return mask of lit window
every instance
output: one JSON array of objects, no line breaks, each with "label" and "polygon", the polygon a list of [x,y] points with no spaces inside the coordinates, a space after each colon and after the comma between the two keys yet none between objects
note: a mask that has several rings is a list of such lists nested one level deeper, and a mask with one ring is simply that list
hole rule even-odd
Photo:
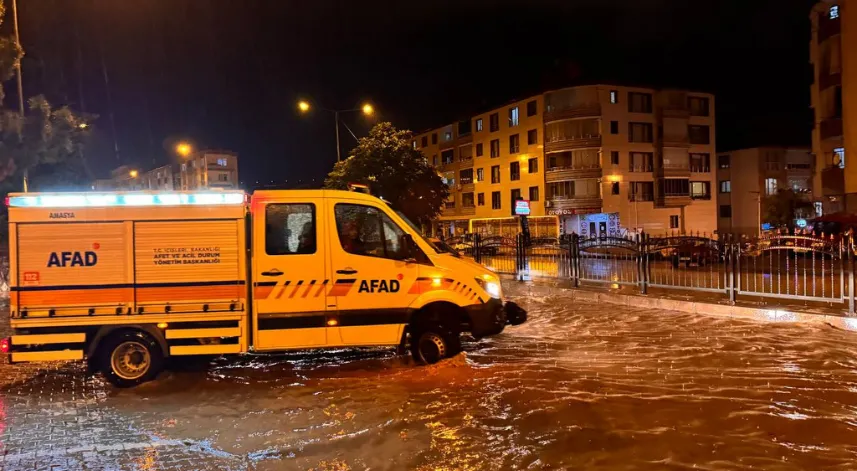
[{"label": "lit window", "polygon": [[823,206],[822,202],[814,202],[816,217],[819,217],[823,215],[823,211],[822,210]]},{"label": "lit window", "polygon": [[839,18],[839,5],[835,5],[830,7],[829,12],[829,18],[831,19],[835,19]]},{"label": "lit window", "polygon": [[615,104],[618,103],[618,91],[614,90],[611,90],[610,93],[610,102],[611,104]]},{"label": "lit window", "polygon": [[483,130],[483,120],[480,118],[476,120],[476,131],[478,132]]},{"label": "lit window", "polygon": [[767,195],[773,195],[777,193],[777,179],[775,178],[769,178],[765,179],[765,190]]},{"label": "lit window", "polygon": [[731,193],[731,182],[730,180],[726,180],[724,181],[720,181],[720,193]]},{"label": "lit window", "polygon": [[833,163],[837,166],[842,169],[846,168],[845,167],[845,150],[844,147],[835,148],[833,152],[834,156]]},{"label": "lit window", "polygon": [[217,165],[220,166],[224,167],[227,166],[227,159],[223,158],[225,159],[217,159]]},{"label": "lit window", "polygon": [[517,126],[519,123],[519,111],[518,107],[514,107],[509,109],[509,126],[512,127]]}]

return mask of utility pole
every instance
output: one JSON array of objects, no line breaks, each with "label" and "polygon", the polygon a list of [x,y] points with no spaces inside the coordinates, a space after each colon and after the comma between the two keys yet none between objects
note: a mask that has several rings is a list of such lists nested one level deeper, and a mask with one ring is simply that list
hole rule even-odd
[{"label": "utility pole", "polygon": [[[17,87],[19,107],[19,112],[22,120],[25,112],[24,105],[22,82],[21,61],[20,58],[17,62]],[[21,50],[23,50],[20,39],[18,22],[17,5],[17,0],[12,0],[13,19],[15,39],[17,47]],[[23,191],[28,193],[28,171],[25,167],[23,178]]]}]

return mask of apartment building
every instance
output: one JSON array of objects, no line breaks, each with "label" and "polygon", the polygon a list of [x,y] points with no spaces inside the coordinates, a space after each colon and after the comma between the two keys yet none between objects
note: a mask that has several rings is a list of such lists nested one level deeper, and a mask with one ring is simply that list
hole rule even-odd
[{"label": "apartment building", "polygon": [[717,225],[716,204],[711,197],[715,176],[710,162],[714,153],[714,96],[703,93],[605,85],[589,85],[551,91],[503,106],[461,122],[415,135],[414,144],[450,183],[451,195],[435,229],[446,235],[465,232],[510,233],[518,224],[512,215],[513,201],[519,197],[531,201],[530,230],[541,236],[575,232],[582,235],[617,235],[632,231],[655,233],[700,231],[713,232]]},{"label": "apartment building", "polygon": [[137,171],[128,166],[122,166],[112,171],[110,179],[97,180],[92,188],[99,190],[193,190],[203,188],[235,189],[239,187],[237,156],[234,152],[219,150],[202,150],[192,154],[181,163],[173,163],[144,172]]},{"label": "apartment building", "polygon": [[810,61],[813,67],[814,79],[811,88],[811,104],[814,114],[814,126],[812,132],[812,151],[816,155],[815,200],[822,203],[824,213],[844,211],[857,212],[857,164],[847,157],[847,149],[854,148],[857,141],[857,55],[853,50],[857,40],[857,3],[853,0],[825,0],[819,2],[812,8],[810,16],[812,35],[810,46]]},{"label": "apartment building", "polygon": [[[812,201],[814,173],[815,167],[814,157],[809,148],[758,147],[717,154],[717,196],[718,214],[717,225],[719,233],[730,233],[752,235],[758,235],[765,224],[764,211],[765,198],[775,196],[780,189],[790,189],[808,202]],[[802,219],[812,217],[821,210],[819,201],[812,210],[795,216]]]}]

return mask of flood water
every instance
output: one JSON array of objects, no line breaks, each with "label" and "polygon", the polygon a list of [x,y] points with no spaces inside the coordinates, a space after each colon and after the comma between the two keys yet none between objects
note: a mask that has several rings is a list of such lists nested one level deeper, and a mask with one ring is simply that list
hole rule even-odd
[{"label": "flood water", "polygon": [[130,390],[116,390],[94,377],[84,377],[80,365],[64,365],[35,370],[30,366],[0,366],[0,469],[29,469],[56,465],[55,469],[172,469],[469,470],[554,469],[627,470],[648,469],[854,469],[857,462],[857,335],[824,326],[759,322],[593,304],[570,304],[562,296],[530,297],[519,287],[510,294],[530,311],[530,321],[497,337],[467,344],[465,354],[432,367],[418,367],[386,350],[354,350],[216,359],[210,366],[169,371],[155,382]]}]

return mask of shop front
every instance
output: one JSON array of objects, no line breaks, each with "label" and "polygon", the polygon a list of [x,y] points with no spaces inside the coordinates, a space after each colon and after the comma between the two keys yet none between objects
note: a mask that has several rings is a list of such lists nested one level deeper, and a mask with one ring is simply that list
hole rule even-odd
[{"label": "shop front", "polygon": [[560,223],[560,229],[562,234],[570,234],[575,233],[583,237],[595,237],[620,236],[623,231],[620,224],[619,217],[619,213],[601,213],[599,208],[584,209],[557,209],[549,210],[548,213],[559,217]]}]

